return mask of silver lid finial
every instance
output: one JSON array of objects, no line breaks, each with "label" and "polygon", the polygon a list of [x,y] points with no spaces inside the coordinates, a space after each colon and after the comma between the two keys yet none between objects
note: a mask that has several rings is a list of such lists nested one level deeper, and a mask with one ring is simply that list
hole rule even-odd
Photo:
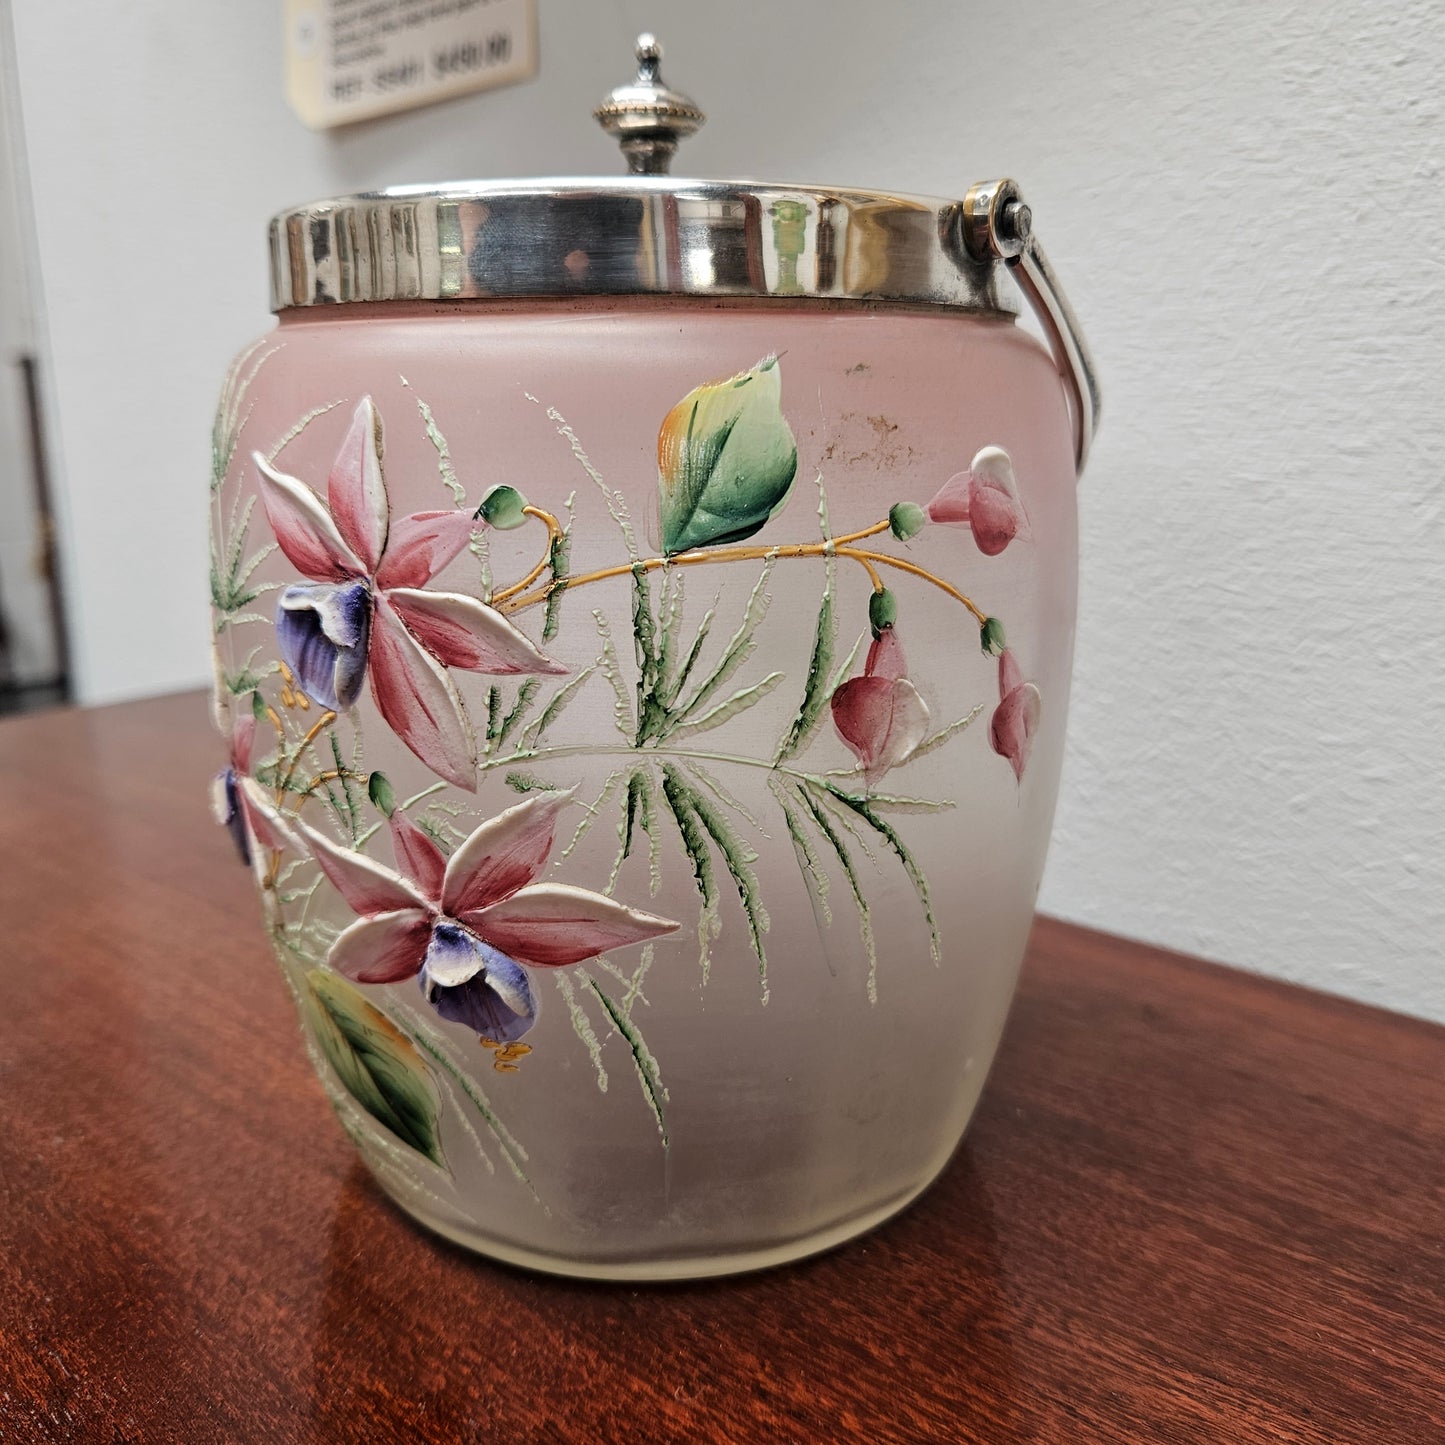
[{"label": "silver lid finial", "polygon": [[634,81],[614,89],[594,112],[594,117],[607,133],[617,139],[628,163],[629,172],[636,174],[667,174],[679,141],[694,133],[705,121],[705,115],[690,98],[667,87],[660,74],[662,47],[652,33],[642,33],[636,41],[637,76]]}]

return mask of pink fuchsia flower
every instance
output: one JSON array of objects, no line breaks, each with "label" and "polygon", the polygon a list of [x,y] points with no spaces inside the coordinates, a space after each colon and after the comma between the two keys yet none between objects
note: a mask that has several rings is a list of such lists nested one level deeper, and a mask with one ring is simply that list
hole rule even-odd
[{"label": "pink fuchsia flower", "polygon": [[249,866],[252,861],[246,801],[239,788],[238,779],[249,775],[253,751],[256,723],[254,716],[248,713],[234,718],[229,725],[229,757],[227,766],[214,776],[211,789],[212,812],[216,822],[228,829],[243,863]]},{"label": "pink fuchsia flower", "polygon": [[930,715],[927,705],[906,675],[906,660],[894,626],[882,627],[869,648],[863,674],[842,683],[831,696],[831,711],[836,730],[863,767],[866,782],[870,787],[891,768],[906,760],[926,736]]},{"label": "pink fuchsia flower", "polygon": [[1016,535],[1028,536],[1028,523],[1018,492],[1011,459],[1002,448],[986,447],[977,453],[968,471],[956,474],[948,480],[924,510],[930,521],[946,525],[965,525],[970,527],[980,550],[989,557],[1001,553]]},{"label": "pink fuchsia flower", "polygon": [[447,670],[449,666],[491,674],[565,673],[497,610],[462,594],[421,589],[465,547],[479,523],[466,511],[418,512],[392,522],[382,468],[382,423],[368,396],[358,406],[329,475],[325,502],[303,482],[273,468],[260,453],[254,454],[265,511],[284,555],[311,582],[287,587],[278,599],[277,628],[282,654],[305,692],[326,708],[350,709],[368,673],[377,709],[403,742],[437,775],[468,790],[475,790],[475,743],[465,709]]},{"label": "pink fuchsia flower", "polygon": [[287,822],[266,797],[264,790],[248,776],[253,757],[257,720],[252,710],[233,715],[232,715],[228,765],[213,778],[211,792],[212,811],[217,823],[228,829],[243,863],[252,867],[259,879],[265,876],[268,866],[263,854],[296,848],[296,839]]},{"label": "pink fuchsia flower", "polygon": [[243,863],[260,868],[259,850],[277,850],[293,842],[282,819],[260,813],[241,790],[240,780],[248,776],[252,765],[258,716],[264,709],[255,690],[232,694],[218,656],[213,650],[215,678],[212,696],[212,719],[218,731],[225,737],[228,747],[228,765],[213,777],[211,788],[212,813],[218,825],[227,827]]},{"label": "pink fuchsia flower", "polygon": [[321,870],[360,918],[337,937],[329,953],[330,967],[361,984],[384,984],[418,976],[424,996],[441,1017],[467,1026],[497,1044],[516,1041],[534,1025],[538,1005],[527,970],[570,965],[676,931],[678,923],[632,909],[605,895],[564,884],[537,882],[552,848],[556,820],[573,795],[559,791],[536,796],[481,824],[448,858],[432,839],[400,812],[390,818],[393,847],[402,871],[391,870],[361,853],[343,847],[297,819],[294,825]]},{"label": "pink fuchsia flower", "polygon": [[1011,764],[1017,780],[1021,781],[1041,715],[1041,693],[1034,683],[1025,681],[1012,650],[1006,649],[999,656],[999,684],[1000,702],[992,714],[990,736],[993,749]]}]

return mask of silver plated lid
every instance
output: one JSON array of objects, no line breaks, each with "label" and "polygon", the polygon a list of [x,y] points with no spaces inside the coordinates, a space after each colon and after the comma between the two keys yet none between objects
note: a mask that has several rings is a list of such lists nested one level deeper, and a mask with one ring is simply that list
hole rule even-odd
[{"label": "silver plated lid", "polygon": [[[327,200],[282,211],[270,225],[272,305],[274,311],[338,305],[628,296],[746,298],[783,303],[839,303],[920,307],[1013,315],[1021,291],[1041,323],[1070,390],[1080,466],[1092,436],[1099,396],[1083,338],[1032,231],[1032,216],[1012,181],[984,182],[953,199],[808,185],[674,179],[666,174],[677,144],[705,121],[697,104],[661,81],[661,47],[647,34],[637,41],[638,77],[613,91],[593,115],[619,141],[631,173],[625,179],[567,178],[401,187]],[[1007,273],[1018,285],[999,285]]]},{"label": "silver plated lid", "polygon": [[692,180],[638,174],[625,180],[553,179],[396,188],[297,207],[274,217],[271,226],[273,309],[356,303],[636,295],[844,300],[1000,310],[990,266],[971,259],[962,243],[963,202],[820,187]]}]

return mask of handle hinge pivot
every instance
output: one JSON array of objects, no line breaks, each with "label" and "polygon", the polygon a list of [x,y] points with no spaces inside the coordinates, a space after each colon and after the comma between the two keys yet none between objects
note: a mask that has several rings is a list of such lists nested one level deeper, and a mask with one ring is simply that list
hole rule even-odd
[{"label": "handle hinge pivot", "polygon": [[1051,352],[1068,389],[1074,420],[1076,467],[1081,473],[1097,427],[1101,396],[1092,359],[1070,305],[1033,231],[1033,215],[1014,181],[1006,178],[974,184],[967,193],[963,205],[962,225],[964,246],[971,258],[978,262],[1003,261],[1009,268],[1046,333]]}]

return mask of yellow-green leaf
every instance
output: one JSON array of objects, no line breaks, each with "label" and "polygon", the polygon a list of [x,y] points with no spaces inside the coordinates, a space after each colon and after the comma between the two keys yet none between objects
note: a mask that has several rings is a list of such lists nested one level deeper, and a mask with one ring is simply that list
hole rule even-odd
[{"label": "yellow-green leaf", "polygon": [[440,1144],[438,1105],[428,1070],[412,1041],[350,983],[334,973],[315,968],[307,973],[306,1012],[314,1037],[342,1085],[357,1103],[395,1136],[439,1166],[446,1167]]},{"label": "yellow-green leaf", "polygon": [[741,541],[757,533],[786,501],[797,470],[797,452],[793,434],[781,410],[781,366],[774,356],[733,377],[697,387],[671,409],[658,435],[659,491],[663,548],[669,555],[710,544]]}]

